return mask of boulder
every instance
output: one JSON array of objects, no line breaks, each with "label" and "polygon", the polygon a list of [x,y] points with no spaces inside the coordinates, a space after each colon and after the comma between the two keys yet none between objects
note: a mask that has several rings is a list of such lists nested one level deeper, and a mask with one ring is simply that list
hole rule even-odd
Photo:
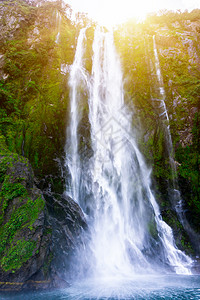
[{"label": "boulder", "polygon": [[[0,155],[0,244],[0,290],[20,290],[28,281],[32,281],[32,277],[45,267],[45,263],[48,259],[51,239],[51,229],[48,224],[48,217],[44,199],[40,190],[34,184],[34,175],[31,167],[29,163],[26,159],[15,154]],[[46,273],[43,270],[42,282],[46,283],[49,279],[48,269]]]}]

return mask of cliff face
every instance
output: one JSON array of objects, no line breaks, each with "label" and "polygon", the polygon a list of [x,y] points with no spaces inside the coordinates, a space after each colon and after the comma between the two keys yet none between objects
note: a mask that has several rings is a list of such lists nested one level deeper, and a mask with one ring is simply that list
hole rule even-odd
[{"label": "cliff face", "polygon": [[179,184],[182,191],[182,195],[185,200],[185,206],[190,223],[194,225],[198,232],[199,224],[198,218],[199,212],[200,189],[199,182],[199,140],[200,135],[199,128],[199,116],[200,100],[199,96],[200,80],[200,70],[199,66],[200,60],[200,46],[199,48],[200,35],[199,31],[200,27],[200,19],[192,21],[190,20],[184,20],[170,24],[167,29],[156,29],[156,40],[159,51],[159,55],[166,93],[166,100],[170,121],[170,129],[174,146],[175,154],[175,159],[177,163],[177,169],[179,177]]},{"label": "cliff face", "polygon": [[9,151],[5,151],[5,146],[0,155],[0,256],[0,291],[18,291],[24,289],[43,289],[55,287],[65,287],[68,285],[65,274],[69,270],[70,264],[70,258],[82,242],[81,234],[87,227],[85,219],[81,210],[77,204],[71,199],[51,192],[47,189],[42,191],[36,187],[34,173],[27,159]]},{"label": "cliff face", "polygon": [[156,32],[156,39],[158,47],[159,47],[160,61],[165,84],[165,88],[167,91],[167,102],[171,121],[172,133],[175,139],[177,136],[177,143],[181,145],[184,148],[193,144],[193,137],[192,130],[194,123],[195,114],[198,113],[199,99],[198,91],[199,89],[199,81],[200,49],[199,45],[200,35],[199,30],[200,26],[200,22],[192,22],[188,20],[181,23],[172,23],[172,29],[158,30]]},{"label": "cliff face", "polygon": [[[1,3],[0,7],[1,11],[1,55],[0,63],[1,65],[1,88],[0,92],[1,106],[1,132],[6,138],[9,150],[16,151],[30,159],[36,173],[41,176],[56,172],[57,164],[54,159],[62,154],[65,141],[65,129],[66,109],[68,101],[68,90],[67,86],[68,66],[73,61],[75,38],[75,29],[72,23],[63,13],[64,9],[57,3],[44,3],[39,7],[34,7],[30,6],[23,1],[10,1]],[[60,34],[60,40],[56,41],[58,34]]]},{"label": "cliff face", "polygon": [[[47,211],[45,207],[45,202],[42,193],[34,184],[34,177],[32,169],[27,159],[19,156],[8,151],[2,151],[0,157],[0,171],[1,175],[0,186],[0,203],[1,217],[0,221],[1,225],[0,234],[0,263],[1,267],[0,274],[0,290],[17,290],[21,289],[24,283],[31,280],[32,276],[39,272],[44,267],[45,263],[48,259],[50,246],[51,234],[51,229],[48,225]],[[43,271],[43,283],[47,280]]]},{"label": "cliff face", "polygon": [[[79,237],[86,223],[79,207],[73,200],[63,196],[64,180],[61,174],[61,166],[65,143],[65,133],[68,97],[68,86],[67,86],[69,66],[73,61],[76,30],[74,26],[64,13],[66,7],[61,6],[60,2],[49,3],[41,2],[39,7],[34,7],[24,1],[5,1],[0,3],[0,29],[1,33],[0,40],[1,49],[0,58],[0,179],[0,220],[1,224],[0,237],[1,242],[0,257],[0,290],[18,290],[30,288],[34,289],[56,287],[68,284],[60,278],[69,264],[69,255],[81,241]],[[30,161],[37,177],[34,176]]]},{"label": "cliff face", "polygon": [[[166,100],[170,121],[170,127],[174,148],[174,154],[177,170],[179,187],[183,201],[184,218],[183,224],[188,234],[193,245],[197,239],[199,244],[199,223],[200,177],[200,168],[199,163],[200,153],[199,149],[200,143],[200,126],[199,128],[200,104],[199,92],[200,84],[200,70],[199,66],[200,60],[200,49],[199,45],[200,37],[200,19],[194,20],[184,20],[170,24],[166,30],[156,30],[156,39],[159,52],[160,61],[166,93]],[[193,228],[196,234],[188,228],[188,222]]]},{"label": "cliff face", "polygon": [[[116,43],[121,57],[124,73],[126,96],[127,103],[133,102],[136,111],[134,125],[139,127],[141,134],[138,138],[141,150],[152,167],[153,182],[162,211],[163,217],[174,229],[179,247],[191,249],[190,242],[194,243],[195,239],[199,240],[199,223],[200,171],[199,167],[200,149],[199,113],[200,103],[199,93],[200,73],[199,65],[200,59],[200,50],[199,46],[200,34],[200,11],[196,10],[190,13],[168,13],[160,17],[156,16],[147,18],[146,23],[139,25],[130,22],[120,28],[115,35]],[[172,138],[174,154],[170,148],[169,136],[166,130],[166,121],[160,110],[159,91],[160,85],[156,73],[155,51],[153,41],[154,35],[156,45],[165,95],[164,99],[169,119],[170,133]],[[185,230],[180,223],[180,215],[177,220],[176,206],[181,198],[179,196],[174,203],[172,191],[177,180],[182,199],[184,219],[188,220],[195,232],[192,238],[190,230],[184,235]],[[173,172],[170,157],[174,158],[177,173]]]},{"label": "cliff face", "polygon": [[[2,1],[0,5],[0,134],[0,194],[1,224],[0,237],[2,241],[0,256],[2,289],[10,289],[33,288],[58,286],[59,281],[69,267],[69,258],[81,242],[82,231],[87,227],[83,214],[77,204],[63,195],[66,174],[62,175],[66,134],[65,130],[68,120],[69,96],[68,79],[70,67],[73,61],[79,29],[90,22],[82,16],[74,23],[66,16],[70,14],[69,7],[63,7],[60,2],[41,2],[39,7],[31,6],[30,1]],[[141,150],[152,170],[153,185],[164,219],[173,227],[177,244],[180,248],[191,254],[199,254],[199,249],[194,242],[194,236],[198,240],[200,205],[200,128],[199,124],[200,92],[200,12],[198,10],[190,14],[167,15],[150,17],[144,24],[127,23],[115,31],[115,42],[120,56],[124,74],[125,101],[134,111],[133,126],[138,129],[138,141]],[[165,124],[153,99],[157,99],[159,87],[156,76],[153,35],[156,43],[166,97],[165,102],[168,112],[170,129],[175,153],[173,155],[177,170],[177,177],[183,202],[185,229],[177,214],[175,207],[170,198],[174,180],[171,168]],[[90,148],[88,118],[87,95],[83,95],[83,115],[79,130],[87,138],[81,142],[80,148]],[[94,27],[90,26],[86,31],[87,41],[85,56],[86,71],[91,72],[92,46]],[[36,176],[34,177],[29,160]],[[33,282],[40,282],[39,287]]]}]

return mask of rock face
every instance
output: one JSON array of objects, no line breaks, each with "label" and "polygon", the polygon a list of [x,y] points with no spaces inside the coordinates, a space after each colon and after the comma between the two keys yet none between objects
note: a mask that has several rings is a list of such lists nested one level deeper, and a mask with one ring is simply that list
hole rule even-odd
[{"label": "rock face", "polygon": [[[63,72],[63,66],[68,66],[72,64],[74,56],[75,39],[76,31],[74,24],[67,18],[62,8],[61,1],[49,2],[43,1],[42,6],[31,6],[39,1],[32,1],[14,0],[0,2],[0,104],[1,108],[0,113],[0,119],[4,118],[4,122],[0,123],[0,134],[9,137],[9,150],[25,156],[29,159],[35,173],[40,179],[46,176],[58,172],[56,159],[62,155],[65,142],[65,131],[66,125],[67,105],[69,100],[68,77],[69,68]],[[17,111],[19,112],[19,117],[14,120],[10,114]],[[59,43],[56,43],[56,35],[61,34]],[[61,19],[58,23],[58,15]],[[15,125],[15,120],[18,124]]]},{"label": "rock face", "polygon": [[[80,235],[86,225],[83,214],[76,203],[62,195],[64,189],[62,173],[59,167],[65,141],[65,133],[68,97],[68,89],[67,85],[68,71],[62,73],[62,65],[69,66],[73,62],[76,28],[63,12],[61,2],[30,1],[15,0],[0,2],[0,136],[0,290],[12,290],[48,288],[62,285],[66,285],[66,281],[61,280],[69,264],[69,257],[81,240]],[[62,14],[62,21],[58,27],[57,13]],[[58,44],[55,42],[59,29],[62,34]],[[11,114],[15,115],[16,108],[20,115],[12,118]],[[23,110],[27,110],[25,119]],[[54,194],[49,190],[50,184]],[[38,100],[43,105],[38,105]],[[28,158],[24,159],[20,154]]]},{"label": "rock face", "polygon": [[3,1],[0,5],[0,18],[1,22],[0,23],[0,43],[4,41],[6,39],[12,39],[22,24],[28,25],[30,21],[33,16],[32,14],[29,14],[28,9],[25,7],[29,7],[25,4],[25,1],[23,4],[23,8],[21,4],[20,6],[20,2],[16,3],[16,2]]},{"label": "rock face", "polygon": [[71,274],[70,273],[72,266],[74,254],[75,254],[77,249],[84,243],[84,232],[87,227],[86,221],[84,216],[79,206],[70,198],[65,195],[54,194],[47,191],[44,195],[49,213],[50,216],[49,221],[52,228],[52,241],[51,250],[53,254],[51,265],[52,286],[58,287],[62,286],[66,286],[66,282],[70,279]]},{"label": "rock face", "polygon": [[[0,263],[1,267],[0,274],[0,289],[21,289],[24,283],[26,282],[43,267],[48,256],[51,237],[51,232],[50,228],[47,224],[47,212],[45,206],[45,202],[41,192],[34,184],[34,178],[32,169],[27,160],[14,154],[8,155],[0,155],[0,162],[0,210],[1,214],[0,219],[1,226],[0,233]],[[45,273],[43,277],[45,281]]]},{"label": "rock face", "polygon": [[[69,106],[68,72],[73,61],[77,30],[81,25],[75,26],[63,12],[61,2],[29,1],[14,0],[0,2],[0,166],[0,290],[18,290],[28,288],[45,288],[66,286],[70,273],[66,277],[66,273],[71,267],[70,262],[78,247],[82,245],[84,236],[83,232],[87,225],[81,209],[73,200],[63,195],[64,185],[61,159],[64,151],[67,110]],[[189,239],[190,231],[182,228],[171,206],[169,189],[171,174],[168,154],[159,115],[152,105],[152,98],[156,97],[157,84],[155,74],[152,74],[151,65],[154,65],[153,35],[155,35],[166,95],[166,104],[169,116],[171,134],[174,144],[179,183],[185,201],[184,206],[189,223],[198,231],[200,210],[199,163],[200,136],[199,132],[200,112],[199,102],[200,88],[200,42],[200,20],[194,22],[188,21],[171,23],[167,25],[162,23],[144,27],[143,30],[135,25],[120,31],[121,35],[118,39],[118,48],[124,68],[126,97],[127,102],[133,103],[137,112],[134,117],[133,125],[138,127],[142,120],[144,136],[139,136],[141,149],[146,159],[153,168],[156,190],[163,217],[174,230],[179,247],[191,253]],[[88,110],[85,100],[89,95],[82,94],[83,114],[79,129],[79,135],[89,137],[85,139],[81,138],[80,150],[83,160],[85,151],[90,152]],[[88,28],[86,32],[88,43],[85,57],[87,71],[91,72],[93,29]],[[38,178],[37,184],[29,162],[13,152],[27,156]],[[1,152],[2,139],[7,146],[6,151]],[[62,17],[59,29],[57,16],[59,11]],[[61,35],[59,43],[55,42],[59,31]],[[80,268],[76,260],[73,267]],[[186,237],[182,234],[185,230],[189,233]],[[199,254],[199,247],[195,252]]]},{"label": "rock face", "polygon": [[[170,121],[170,129],[174,146],[174,157],[177,163],[177,171],[179,187],[183,201],[183,216],[182,221],[185,230],[190,238],[196,253],[199,257],[199,247],[197,246],[199,239],[199,214],[200,184],[199,178],[200,137],[199,127],[200,107],[199,95],[200,87],[199,81],[200,77],[199,63],[200,61],[200,51],[199,42],[200,38],[199,29],[200,27],[199,10],[197,10],[195,18],[190,15],[191,20],[184,20],[183,15],[181,20],[177,22],[175,28],[173,23],[168,25],[167,30],[156,29],[156,41],[159,54],[159,57],[166,95],[166,104]],[[194,235],[190,229],[189,223],[194,230]],[[185,246],[184,239],[181,243]]]},{"label": "rock face", "polygon": [[[162,16],[154,16],[141,27],[139,32],[134,28],[138,27],[133,24],[124,25],[116,34],[116,45],[121,57],[125,80],[125,99],[128,103],[133,101],[135,114],[133,124],[139,127],[140,134],[138,137],[140,149],[152,169],[152,176],[156,198],[160,206],[163,218],[173,229],[178,247],[191,255],[199,256],[199,245],[200,183],[200,170],[199,166],[200,152],[200,133],[199,129],[200,111],[200,74],[199,70],[200,50],[199,44],[200,38],[200,9],[190,13],[182,14],[168,12]],[[163,115],[161,111],[164,107],[160,105],[160,90],[161,84],[165,92],[165,104],[169,119],[169,128],[174,150],[170,154],[170,139],[167,133]],[[155,39],[162,79],[162,83],[157,80],[154,46]],[[173,171],[170,155],[173,159],[175,167]],[[179,201],[181,196],[181,206]],[[176,194],[177,189],[180,193]]]},{"label": "rock face", "polygon": [[[50,192],[48,188],[43,193],[34,185],[34,175],[28,160],[15,154],[11,153],[7,154],[4,152],[0,157],[0,258],[0,291],[30,289],[41,289],[65,286],[67,285],[67,278],[65,275],[70,266],[70,258],[82,241],[82,231],[87,228],[84,216],[78,204],[68,197]],[[46,208],[45,199],[47,204]]]}]

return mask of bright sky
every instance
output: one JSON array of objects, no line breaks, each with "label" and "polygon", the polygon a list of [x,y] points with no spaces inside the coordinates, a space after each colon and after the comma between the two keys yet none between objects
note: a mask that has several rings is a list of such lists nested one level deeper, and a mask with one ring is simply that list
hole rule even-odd
[{"label": "bright sky", "polygon": [[102,25],[109,26],[117,24],[134,17],[140,20],[144,19],[146,14],[150,12],[157,11],[161,9],[171,9],[173,10],[180,9],[184,11],[186,9],[191,10],[194,8],[200,8],[200,0],[64,0],[76,11],[83,12],[87,12],[90,17],[100,22]]}]

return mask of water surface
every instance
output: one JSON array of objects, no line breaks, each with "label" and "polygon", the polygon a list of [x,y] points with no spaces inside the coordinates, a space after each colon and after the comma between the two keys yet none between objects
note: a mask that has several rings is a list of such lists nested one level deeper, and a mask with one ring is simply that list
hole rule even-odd
[{"label": "water surface", "polygon": [[143,299],[147,300],[168,299],[200,299],[200,276],[186,276],[168,275],[162,276],[138,276],[135,278],[123,279],[117,278],[108,278],[92,280],[93,279],[76,283],[65,289],[46,292],[31,292],[15,294],[0,295],[1,300],[9,300],[13,299],[18,300],[64,300],[73,299],[86,300],[107,299],[111,300],[122,299],[136,299],[138,300]]}]

